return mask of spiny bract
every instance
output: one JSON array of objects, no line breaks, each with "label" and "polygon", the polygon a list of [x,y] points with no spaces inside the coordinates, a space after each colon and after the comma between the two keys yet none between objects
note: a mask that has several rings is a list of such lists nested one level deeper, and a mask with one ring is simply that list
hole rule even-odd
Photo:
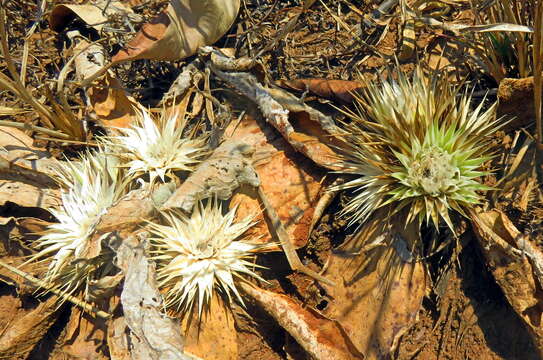
[{"label": "spiny bract", "polygon": [[396,80],[382,80],[377,84],[372,84],[357,98],[358,112],[346,112],[352,120],[340,133],[347,144],[344,149],[344,161],[340,172],[356,175],[354,179],[332,189],[355,189],[355,196],[342,211],[350,217],[350,225],[366,221],[376,209],[389,205],[393,213],[405,208],[409,210],[405,223],[415,220],[420,224],[431,219],[437,229],[440,218],[444,219],[449,228],[454,231],[449,212],[452,208],[465,216],[463,209],[481,202],[479,191],[491,189],[477,180],[490,172],[481,169],[482,165],[491,158],[490,136],[501,126],[495,118],[495,104],[483,111],[483,102],[473,110],[470,110],[471,96],[450,86],[446,79],[435,76],[429,81],[418,68],[411,79],[401,72]]},{"label": "spiny bract", "polygon": [[128,175],[135,176],[149,174],[151,183],[158,177],[163,181],[168,172],[180,170],[188,171],[193,169],[203,151],[204,143],[203,139],[195,140],[183,137],[184,124],[178,124],[177,115],[171,111],[168,115],[163,115],[155,122],[148,111],[142,108],[137,111],[136,121],[128,128],[116,128],[119,134],[102,138],[102,141],[112,148],[116,149],[115,153],[123,159],[124,166],[128,167]]},{"label": "spiny bract", "polygon": [[203,306],[208,304],[216,287],[227,295],[229,301],[232,302],[231,293],[243,304],[241,297],[236,288],[234,279],[244,274],[260,279],[260,277],[250,268],[256,266],[246,260],[253,254],[263,250],[265,246],[248,242],[242,235],[255,224],[250,217],[234,222],[236,207],[223,215],[221,207],[217,201],[208,201],[206,206],[199,202],[190,217],[176,211],[163,213],[166,225],[150,223],[149,228],[152,234],[151,243],[155,245],[154,258],[157,262],[157,274],[160,288],[165,290],[166,306],[180,310],[184,314],[192,310],[196,298],[198,303],[198,315],[201,316]]},{"label": "spiny bract", "polygon": [[61,195],[62,205],[57,209],[50,209],[51,213],[57,218],[58,222],[50,225],[38,242],[40,250],[31,260],[39,259],[46,260],[50,259],[50,264],[44,280],[69,292],[77,290],[84,281],[89,280],[88,276],[92,269],[76,261],[88,247],[89,241],[101,217],[127,190],[127,185],[121,181],[121,171],[117,166],[119,161],[115,157],[100,153],[88,152],[78,161],[69,161],[59,162],[57,168],[57,181],[61,187]]}]

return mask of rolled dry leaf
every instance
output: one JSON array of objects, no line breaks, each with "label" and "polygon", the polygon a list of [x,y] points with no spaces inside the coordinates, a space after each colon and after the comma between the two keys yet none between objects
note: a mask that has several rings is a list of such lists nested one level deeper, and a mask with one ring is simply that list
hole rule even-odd
[{"label": "rolled dry leaf", "polygon": [[[289,143],[295,150],[305,155],[319,165],[332,170],[337,170],[338,156],[331,146],[334,142],[332,138],[335,127],[333,120],[329,117],[303,103],[300,99],[280,89],[272,89],[264,87],[252,74],[237,72],[224,72],[212,66],[212,71],[220,78],[230,84],[256,104],[264,117]],[[291,123],[291,114],[294,121]],[[294,127],[296,121],[298,126]]]},{"label": "rolled dry leaf", "polygon": [[501,289],[514,310],[527,325],[539,350],[543,353],[543,329],[541,325],[543,321],[543,297],[540,289],[543,285],[543,254],[531,240],[523,235],[508,218],[504,213],[495,210],[484,212],[471,211],[470,215],[475,232],[487,264]]},{"label": "rolled dry leaf", "polygon": [[[85,89],[85,93],[87,97],[87,104],[91,117],[104,127],[111,131],[113,127],[127,127],[135,121],[137,109],[140,105],[132,96],[125,91],[120,81],[114,77],[113,73],[109,70],[104,74],[93,82],[91,86]],[[74,49],[76,56],[74,62],[77,76],[80,81],[89,78],[103,69],[105,65],[106,53],[105,49],[102,44],[91,43],[78,37],[78,42]]]},{"label": "rolled dry leaf", "polygon": [[118,0],[98,0],[84,4],[79,5],[73,4],[66,4],[58,5],[54,7],[49,18],[49,25],[51,29],[57,32],[63,31],[68,24],[76,17],[80,19],[88,25],[100,32],[107,23],[110,16],[124,16],[135,22],[141,21],[141,16],[134,13],[131,8],[127,6],[122,2]]},{"label": "rolled dry leaf", "polygon": [[57,319],[60,314],[58,307],[57,297],[51,297],[46,301],[41,303],[34,309],[15,319],[7,326],[0,337],[0,358],[10,359],[21,358],[26,358],[38,342],[41,341],[49,329]]},{"label": "rolled dry leaf", "polygon": [[237,16],[240,4],[240,0],[170,0],[167,9],[145,25],[141,29],[131,41],[112,58],[112,63],[140,59],[145,59],[169,61],[173,61],[185,58],[196,53],[199,47],[212,44],[222,37],[232,25]]},{"label": "rolled dry leaf", "polygon": [[348,360],[364,359],[364,356],[358,352],[337,322],[326,318],[315,311],[302,307],[289,297],[249,285],[242,282],[240,286],[246,293],[256,300],[258,304],[278,322],[302,347],[312,358],[320,360],[334,359],[335,360]]},{"label": "rolled dry leaf", "polygon": [[184,340],[177,323],[163,313],[162,297],[158,290],[155,275],[154,264],[147,259],[143,246],[136,236],[123,239],[123,241],[117,252],[117,259],[116,264],[122,271],[125,276],[125,280],[121,297],[121,302],[127,327],[129,342],[131,346],[131,359],[136,360],[160,359],[181,360],[192,359],[184,353]]}]

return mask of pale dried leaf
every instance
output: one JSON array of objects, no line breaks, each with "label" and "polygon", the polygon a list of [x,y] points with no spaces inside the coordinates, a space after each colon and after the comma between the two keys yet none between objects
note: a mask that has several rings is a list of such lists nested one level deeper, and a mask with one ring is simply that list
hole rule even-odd
[{"label": "pale dried leaf", "polygon": [[215,196],[219,199],[226,200],[230,198],[235,190],[242,184],[247,184],[253,186],[259,186],[260,182],[252,166],[251,156],[254,152],[253,148],[242,141],[231,139],[219,146],[208,159],[200,164],[197,168],[165,203],[162,208],[164,209],[175,208],[180,208],[187,212],[191,212],[194,205],[198,200]]},{"label": "pale dried leaf", "polygon": [[[125,91],[120,81],[114,77],[113,72],[108,71],[93,82],[91,86],[85,89],[90,116],[109,131],[113,131],[112,127],[127,127],[135,121],[137,115],[136,111],[140,105],[132,96]],[[83,82],[85,79],[90,78],[102,70],[105,65],[106,55],[106,51],[102,44],[96,43],[92,44],[78,37],[77,45],[73,48],[76,55],[74,62],[78,79]]]},{"label": "pale dried leaf", "polygon": [[199,47],[212,44],[222,37],[229,29],[237,16],[240,4],[239,0],[171,0],[166,10],[144,26],[128,44],[111,59],[114,63],[131,60],[144,59],[171,61],[183,59],[196,53]]},{"label": "pale dried leaf", "polygon": [[33,146],[33,139],[21,131],[11,127],[0,126],[0,170],[33,178],[38,182],[50,185],[52,181],[49,177],[49,175],[55,174],[54,168],[57,160],[51,158],[50,154],[44,150]]},{"label": "pale dried leaf", "polygon": [[58,32],[62,31],[70,22],[73,18],[78,17],[88,25],[99,31],[103,30],[104,26],[108,24],[108,18],[112,16],[120,16],[128,18],[131,21],[138,22],[142,20],[141,16],[134,13],[131,8],[125,5],[122,1],[116,0],[96,0],[88,3],[79,5],[75,4],[64,4],[55,6],[52,11],[49,20],[50,28]]},{"label": "pale dried leaf", "polygon": [[154,265],[150,264],[145,255],[143,244],[134,237],[124,239],[117,253],[117,266],[124,272],[125,280],[121,298],[126,324],[130,330],[129,337],[131,345],[130,351],[133,360],[186,360],[191,358],[183,354],[184,340],[180,332],[179,325],[162,313],[163,306],[162,297],[158,290],[155,277]]},{"label": "pale dried leaf", "polygon": [[0,207],[8,202],[12,202],[23,207],[34,207],[46,209],[53,207],[58,207],[61,203],[58,189],[49,189],[18,181],[6,180],[0,180]]}]

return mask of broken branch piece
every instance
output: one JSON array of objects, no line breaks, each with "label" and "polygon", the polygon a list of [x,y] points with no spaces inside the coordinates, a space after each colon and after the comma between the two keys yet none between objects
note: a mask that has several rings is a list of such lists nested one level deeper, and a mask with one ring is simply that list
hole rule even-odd
[{"label": "broken branch piece", "polygon": [[270,203],[260,186],[258,188],[258,194],[266,210],[266,212],[271,222],[273,229],[270,229],[276,234],[278,238],[292,270],[296,270],[309,276],[316,280],[331,286],[335,286],[334,283],[323,276],[312,270],[303,264],[298,256],[294,247],[290,241],[288,235],[275,210]]}]

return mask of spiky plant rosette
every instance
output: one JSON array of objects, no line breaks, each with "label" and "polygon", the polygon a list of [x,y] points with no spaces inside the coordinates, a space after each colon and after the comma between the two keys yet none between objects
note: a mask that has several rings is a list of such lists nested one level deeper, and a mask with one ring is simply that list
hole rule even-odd
[{"label": "spiky plant rosette", "polygon": [[235,285],[236,281],[247,281],[241,275],[247,275],[262,280],[252,269],[257,266],[249,261],[257,253],[266,249],[267,245],[257,244],[245,234],[255,223],[251,217],[235,221],[236,207],[223,214],[222,206],[217,201],[208,200],[206,206],[200,201],[189,217],[180,211],[163,212],[164,224],[148,223],[151,234],[151,242],[154,246],[154,258],[157,263],[157,276],[159,287],[164,293],[166,306],[184,316],[193,310],[193,305],[197,302],[198,316],[201,316],[203,308],[208,305],[215,290],[227,296],[228,303],[232,303],[232,293],[242,305],[243,301]]},{"label": "spiky plant rosette", "polygon": [[94,261],[80,261],[84,254],[88,250],[89,242],[101,218],[113,204],[119,200],[128,190],[128,184],[122,181],[122,171],[118,166],[118,159],[103,152],[92,152],[88,151],[79,160],[58,162],[56,180],[61,188],[61,196],[62,204],[57,208],[49,209],[59,222],[50,225],[38,241],[37,245],[39,250],[29,261],[37,260],[48,263],[48,267],[44,280],[51,285],[59,288],[69,293],[76,291],[93,278],[93,273],[107,264],[101,253]]},{"label": "spiky plant rosette", "polygon": [[173,111],[165,112],[155,120],[147,110],[141,108],[136,111],[136,120],[127,128],[115,128],[118,134],[102,138],[103,142],[115,150],[115,154],[120,157],[127,168],[129,176],[136,177],[145,174],[149,175],[151,184],[158,177],[164,182],[165,176],[174,171],[190,171],[198,161],[200,156],[204,153],[204,138],[192,139],[182,136],[185,128],[184,122],[179,123],[177,114]]},{"label": "spiky plant rosette", "polygon": [[471,111],[471,95],[447,84],[447,79],[435,76],[428,80],[418,68],[411,79],[400,72],[397,80],[382,80],[376,84],[372,84],[357,98],[358,112],[347,111],[352,121],[345,125],[343,135],[350,145],[344,149],[344,161],[340,172],[355,175],[353,179],[333,189],[352,189],[356,193],[341,212],[350,217],[350,224],[362,224],[378,209],[389,205],[392,214],[402,210],[407,212],[406,223],[416,220],[419,224],[432,222],[438,230],[441,218],[454,233],[454,226],[449,213],[453,210],[465,215],[465,209],[481,202],[483,192],[491,188],[481,183],[481,177],[489,174],[489,170],[484,170],[483,164],[492,158],[491,135],[502,126],[495,116],[496,103],[484,111],[482,103]]}]

